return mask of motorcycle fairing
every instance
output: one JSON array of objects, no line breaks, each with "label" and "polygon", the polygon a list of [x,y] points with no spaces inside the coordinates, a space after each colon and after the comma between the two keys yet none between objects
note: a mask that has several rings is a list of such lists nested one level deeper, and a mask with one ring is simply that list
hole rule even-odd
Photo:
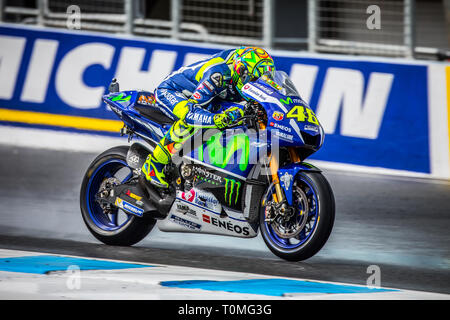
[{"label": "motorcycle fairing", "polygon": [[242,92],[248,99],[252,99],[257,101],[263,105],[267,113],[268,122],[267,129],[269,137],[273,135],[278,136],[280,147],[287,146],[309,146],[315,151],[319,149],[323,143],[324,134],[323,129],[317,120],[312,110],[306,102],[299,96],[286,96],[266,82],[261,78],[256,81],[246,84],[243,88]]},{"label": "motorcycle fairing", "polygon": [[194,177],[194,187],[199,189],[206,190],[215,196],[222,205],[233,210],[242,211],[243,207],[243,201],[245,194],[245,188],[246,178],[218,168],[191,158],[185,156],[185,163],[191,163]]},{"label": "motorcycle fairing", "polygon": [[[154,141],[159,141],[167,132],[170,127],[170,124],[161,125],[154,120],[150,119],[139,112],[136,108],[138,106],[144,106],[143,104],[138,104],[137,101],[142,94],[148,95],[152,95],[151,93],[134,91],[120,91],[122,92],[113,93],[103,96],[103,100],[119,117],[125,124],[129,128],[139,135],[149,138]],[[159,108],[148,105],[144,105],[148,108],[153,110],[151,111],[156,114],[163,114]]]},{"label": "motorcycle fairing", "polygon": [[321,172],[321,170],[314,166],[308,163],[303,162],[301,163],[291,163],[283,167],[278,170],[278,176],[280,181],[280,185],[284,191],[288,204],[292,206],[293,196],[293,183],[295,180],[295,178],[299,172],[304,171],[317,172]]},{"label": "motorcycle fairing", "polygon": [[257,236],[257,231],[247,221],[242,215],[222,215],[222,209],[220,204],[216,198],[209,192],[197,188],[193,188],[188,192],[177,191],[177,196],[171,208],[167,219],[159,220],[157,224],[160,231],[173,232],[195,232],[246,238],[251,238]]}]

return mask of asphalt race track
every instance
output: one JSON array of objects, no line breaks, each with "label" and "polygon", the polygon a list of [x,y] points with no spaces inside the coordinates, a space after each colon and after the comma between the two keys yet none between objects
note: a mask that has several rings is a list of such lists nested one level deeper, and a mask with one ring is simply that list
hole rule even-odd
[{"label": "asphalt race track", "polygon": [[79,189],[84,172],[96,154],[90,153],[46,150],[0,146],[0,248],[43,252],[184,266],[331,281],[365,285],[368,278],[367,268],[371,265],[378,265],[381,271],[381,286],[450,294],[450,182],[334,171],[323,171],[335,193],[337,211],[334,230],[328,242],[318,255],[306,261],[295,263],[283,261],[272,254],[259,236],[251,240],[205,235],[163,233],[155,228],[144,241],[132,247],[109,247],[98,242],[85,227],[79,211]]}]

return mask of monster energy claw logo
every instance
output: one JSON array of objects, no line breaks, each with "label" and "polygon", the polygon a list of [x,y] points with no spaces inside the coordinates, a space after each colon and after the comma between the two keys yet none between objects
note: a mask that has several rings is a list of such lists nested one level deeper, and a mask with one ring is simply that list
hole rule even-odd
[{"label": "monster energy claw logo", "polygon": [[[234,204],[236,204],[239,196],[239,192],[241,184],[241,182],[231,179],[224,178],[225,182],[225,192],[224,199],[225,197],[225,202],[230,205],[232,204],[233,195],[234,193]],[[236,192],[233,191],[236,190]]]}]

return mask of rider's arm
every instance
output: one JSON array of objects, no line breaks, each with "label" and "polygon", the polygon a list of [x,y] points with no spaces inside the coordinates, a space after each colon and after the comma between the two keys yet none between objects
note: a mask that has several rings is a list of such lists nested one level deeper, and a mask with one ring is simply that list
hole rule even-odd
[{"label": "rider's arm", "polygon": [[213,116],[216,114],[207,110],[207,107],[211,104],[212,100],[218,96],[222,96],[226,91],[223,80],[228,78],[223,73],[223,68],[215,68],[213,67],[202,73],[197,87],[190,98],[188,104],[189,110],[185,118],[185,123],[191,126],[208,127],[216,127]]}]

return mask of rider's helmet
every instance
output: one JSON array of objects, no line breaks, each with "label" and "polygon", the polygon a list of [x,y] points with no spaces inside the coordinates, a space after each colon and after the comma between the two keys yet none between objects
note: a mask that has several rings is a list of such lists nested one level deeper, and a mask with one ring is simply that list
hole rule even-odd
[{"label": "rider's helmet", "polygon": [[237,49],[232,57],[232,80],[237,89],[240,91],[245,84],[251,81],[255,81],[260,77],[265,74],[273,78],[275,71],[275,66],[272,58],[264,49],[257,47],[246,47],[244,46]]}]

